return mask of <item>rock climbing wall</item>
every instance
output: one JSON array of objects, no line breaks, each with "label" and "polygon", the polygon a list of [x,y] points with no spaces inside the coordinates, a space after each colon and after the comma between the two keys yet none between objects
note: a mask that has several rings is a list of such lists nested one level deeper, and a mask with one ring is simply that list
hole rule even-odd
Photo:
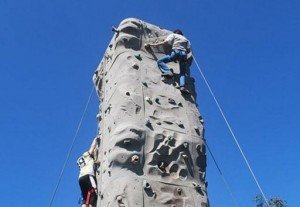
[{"label": "rock climbing wall", "polygon": [[97,207],[115,207],[119,206],[134,207],[163,207],[167,206],[174,207],[208,207],[207,190],[207,184],[205,180],[206,164],[206,155],[203,137],[203,121],[196,107],[195,98],[194,79],[187,76],[187,88],[191,93],[181,93],[177,87],[179,80],[179,63],[169,63],[174,72],[174,78],[163,78],[155,60],[169,53],[171,48],[161,46],[157,48],[145,48],[143,44],[162,40],[171,32],[140,20],[131,18],[123,20],[118,27],[113,29],[114,35],[99,66],[96,71],[93,78],[100,101],[98,117],[102,140],[98,147],[97,160],[101,163],[97,171],[98,192]]}]

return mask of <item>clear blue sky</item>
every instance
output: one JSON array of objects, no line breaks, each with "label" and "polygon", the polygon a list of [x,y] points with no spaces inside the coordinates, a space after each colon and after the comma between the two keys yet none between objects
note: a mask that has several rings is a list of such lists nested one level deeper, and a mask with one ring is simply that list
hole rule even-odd
[{"label": "clear blue sky", "polygon": [[[26,1],[0,0],[0,85],[1,91],[0,114],[0,135],[1,183],[0,188],[2,205],[39,207],[48,205],[69,146],[90,91],[92,75],[101,58],[112,36],[111,25],[118,25],[121,20],[128,17],[135,17],[171,30],[181,28],[192,43],[195,54],[218,98],[267,196],[278,195],[286,199],[291,207],[300,207],[299,178],[299,137],[300,131],[299,126],[300,50],[300,2],[295,0],[280,0],[266,1],[262,0],[242,1],[237,0],[149,1],[123,0],[102,1],[98,0],[30,0]],[[241,207],[253,207],[252,197],[259,192],[236,147],[233,142],[227,129],[194,64],[191,73],[196,79],[199,108],[205,120],[206,138]],[[94,95],[67,167],[53,206],[76,206],[80,193],[78,186],[76,159],[89,145],[96,132],[96,117],[98,100]],[[208,192],[212,207],[232,207],[233,203],[209,155],[208,157],[207,179],[209,183]]]}]

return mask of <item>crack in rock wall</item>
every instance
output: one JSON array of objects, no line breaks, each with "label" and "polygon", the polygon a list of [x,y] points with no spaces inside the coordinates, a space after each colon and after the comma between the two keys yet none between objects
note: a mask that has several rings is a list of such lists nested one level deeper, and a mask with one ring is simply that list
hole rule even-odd
[{"label": "crack in rock wall", "polygon": [[193,78],[187,72],[186,87],[191,93],[182,93],[176,87],[179,81],[179,64],[174,62],[169,64],[174,71],[174,78],[163,78],[155,60],[170,53],[171,48],[167,46],[149,49],[144,47],[145,43],[161,41],[171,32],[137,19],[131,18],[122,21],[118,27],[114,29],[115,33],[106,51],[104,56],[93,77],[94,82],[100,101],[98,118],[102,141],[98,147],[97,159],[100,163],[97,170],[98,194],[97,207],[166,207],[208,207],[207,190],[207,184],[205,180],[206,166],[206,154],[203,133],[203,121],[197,109],[195,101],[196,97]]}]

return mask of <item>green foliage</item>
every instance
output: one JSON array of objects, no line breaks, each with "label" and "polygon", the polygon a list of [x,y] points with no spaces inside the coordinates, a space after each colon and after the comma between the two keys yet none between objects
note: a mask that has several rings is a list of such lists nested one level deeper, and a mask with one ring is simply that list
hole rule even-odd
[{"label": "green foliage", "polygon": [[[274,196],[276,197],[270,197],[272,198],[268,199],[268,203],[270,207],[287,207],[287,205],[286,201],[280,198],[281,197]],[[254,202],[256,203],[256,207],[268,207],[268,205],[266,204],[264,199],[262,195],[256,195],[254,198]]]}]

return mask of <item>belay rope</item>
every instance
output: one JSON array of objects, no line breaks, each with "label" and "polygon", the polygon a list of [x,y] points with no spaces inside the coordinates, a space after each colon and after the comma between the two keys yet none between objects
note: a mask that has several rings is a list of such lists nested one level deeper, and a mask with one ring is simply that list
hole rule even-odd
[{"label": "belay rope", "polygon": [[79,122],[74,136],[71,144],[67,153],[62,169],[56,185],[50,202],[49,207],[52,207],[53,203],[55,197],[61,181],[63,175],[67,164],[69,160],[71,152],[72,152],[75,142],[77,138],[78,133],[80,129],[88,107],[94,90],[94,86],[92,86],[92,88],[83,112]]},{"label": "belay rope", "polygon": [[231,127],[216,97],[206,78],[199,65],[194,55],[192,55],[192,56],[199,71],[210,93],[213,98],[215,103],[225,122],[231,134],[233,139],[239,150],[250,172],[254,180],[262,195],[267,206],[270,207],[270,205],[269,205],[265,195],[251,167],[246,156],[243,151],[238,141],[236,136]]}]

